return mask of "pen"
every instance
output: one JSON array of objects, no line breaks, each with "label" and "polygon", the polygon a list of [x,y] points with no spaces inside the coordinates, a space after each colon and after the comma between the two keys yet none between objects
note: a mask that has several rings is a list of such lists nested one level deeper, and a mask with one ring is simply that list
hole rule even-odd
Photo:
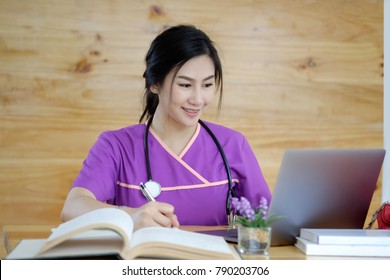
[{"label": "pen", "polygon": [[151,194],[147,188],[144,183],[141,182],[140,185],[141,190],[143,194],[149,202],[150,201],[155,201],[154,197]]},{"label": "pen", "polygon": [[[143,194],[148,201],[155,201],[155,199],[151,194],[148,189],[145,185],[145,184],[141,182],[140,185],[141,190]],[[171,228],[174,228],[172,225]]]}]

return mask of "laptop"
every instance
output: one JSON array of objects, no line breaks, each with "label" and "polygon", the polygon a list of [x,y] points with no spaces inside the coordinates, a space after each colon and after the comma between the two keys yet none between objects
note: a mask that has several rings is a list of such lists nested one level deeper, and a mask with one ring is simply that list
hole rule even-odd
[{"label": "laptop", "polygon": [[[340,228],[359,229],[363,228],[385,155],[385,149],[291,149],[285,151],[270,205],[269,212],[284,218],[274,223],[272,227],[272,246],[294,245],[301,228]],[[237,243],[237,228],[207,231],[201,233],[223,236],[227,242]]]},{"label": "laptop", "polygon": [[272,246],[287,245],[293,245],[296,241],[295,237],[299,235],[301,228],[340,228],[359,229],[363,228],[385,155],[385,149],[291,149],[285,151],[271,201],[269,212],[274,214],[284,216],[284,218],[274,223],[272,227]]}]

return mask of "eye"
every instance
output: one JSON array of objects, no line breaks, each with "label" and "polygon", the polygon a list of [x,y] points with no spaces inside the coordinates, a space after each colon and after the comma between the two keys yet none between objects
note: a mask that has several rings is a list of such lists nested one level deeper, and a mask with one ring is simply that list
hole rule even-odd
[{"label": "eye", "polygon": [[208,84],[204,84],[204,88],[205,87],[207,88],[212,86],[215,84],[211,83],[206,83]]},{"label": "eye", "polygon": [[178,85],[181,87],[187,88],[191,87],[191,84],[187,83],[182,83]]}]

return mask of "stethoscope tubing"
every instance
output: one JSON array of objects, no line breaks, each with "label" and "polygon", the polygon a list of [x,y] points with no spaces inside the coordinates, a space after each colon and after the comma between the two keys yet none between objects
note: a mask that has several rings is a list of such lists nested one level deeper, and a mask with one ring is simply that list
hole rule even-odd
[{"label": "stethoscope tubing", "polygon": [[[211,137],[216,145],[223,160],[228,180],[228,194],[226,200],[226,212],[229,217],[230,213],[230,201],[231,197],[237,197],[233,188],[232,179],[230,168],[226,155],[220,143],[213,132],[211,130],[202,120],[199,120],[200,125],[204,128]],[[149,181],[153,181],[153,179],[150,162],[148,143],[148,139],[150,127],[152,123],[154,114],[153,116],[152,114],[147,122],[144,138],[144,150],[146,165],[147,172],[147,176]]]},{"label": "stethoscope tubing", "polygon": [[226,156],[222,147],[220,143],[213,132],[211,130],[202,120],[197,121],[201,124],[201,125],[208,133],[211,136],[217,147],[223,160],[226,172],[228,179],[228,195],[226,199],[226,212],[229,216],[230,212],[230,201],[231,197],[235,197],[236,196],[233,188],[230,167]]},{"label": "stethoscope tubing", "polygon": [[146,128],[144,136],[144,150],[146,165],[147,172],[147,176],[149,181],[152,181],[152,173],[150,163],[149,151],[148,146],[148,142],[149,130],[153,120],[154,115],[151,115],[148,121],[147,122]]}]

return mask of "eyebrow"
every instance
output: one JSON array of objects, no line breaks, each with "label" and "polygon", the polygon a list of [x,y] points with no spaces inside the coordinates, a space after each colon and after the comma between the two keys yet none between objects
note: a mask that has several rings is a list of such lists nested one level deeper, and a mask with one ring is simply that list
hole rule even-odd
[{"label": "eyebrow", "polygon": [[[184,79],[189,81],[193,81],[195,79],[185,76],[179,76],[176,78],[179,78]],[[211,79],[216,77],[213,75],[211,75],[207,77],[202,80],[203,81],[204,81]]]}]

